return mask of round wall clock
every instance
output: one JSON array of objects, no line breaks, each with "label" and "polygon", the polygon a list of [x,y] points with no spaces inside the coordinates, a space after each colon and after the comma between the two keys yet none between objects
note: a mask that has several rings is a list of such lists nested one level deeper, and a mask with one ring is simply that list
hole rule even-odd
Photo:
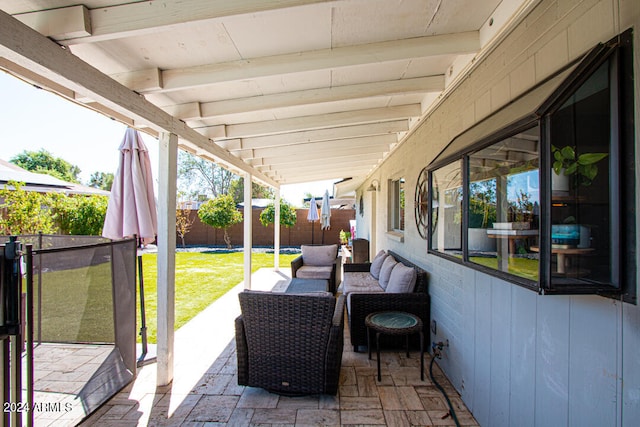
[{"label": "round wall clock", "polygon": [[415,197],[415,221],[418,232],[421,237],[426,240],[428,235],[428,172],[425,166],[420,173],[416,184]]}]

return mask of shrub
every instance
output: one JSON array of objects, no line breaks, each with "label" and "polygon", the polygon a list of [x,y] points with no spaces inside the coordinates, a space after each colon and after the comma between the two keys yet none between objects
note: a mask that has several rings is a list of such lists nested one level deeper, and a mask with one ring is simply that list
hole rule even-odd
[{"label": "shrub", "polygon": [[94,195],[92,196],[62,196],[56,197],[54,208],[58,225],[62,234],[79,235],[101,235],[107,210],[108,200],[107,196]]},{"label": "shrub", "polygon": [[231,226],[242,221],[243,217],[241,213],[236,207],[234,200],[230,195],[223,195],[213,199],[209,200],[202,205],[198,211],[198,216],[203,223],[215,228],[219,228],[224,230],[224,239],[228,248],[231,248],[231,241],[227,229]]},{"label": "shrub", "polygon": [[41,232],[44,233],[52,233],[56,231],[56,228],[51,210],[51,206],[53,202],[51,196],[33,191],[26,191],[23,189],[24,183],[10,181],[0,191],[0,200],[2,200],[0,207],[2,210],[0,217],[0,233],[7,235],[34,234]]},{"label": "shrub", "polygon": [[[280,225],[287,227],[291,227],[295,225],[297,220],[296,214],[296,210],[285,200],[281,200],[280,205]],[[267,226],[275,223],[275,202],[268,205],[261,213],[259,219],[263,226]]]}]

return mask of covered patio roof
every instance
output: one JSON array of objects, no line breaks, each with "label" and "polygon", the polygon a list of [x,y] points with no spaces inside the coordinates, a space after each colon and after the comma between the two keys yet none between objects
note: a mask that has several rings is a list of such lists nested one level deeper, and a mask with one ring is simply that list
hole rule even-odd
[{"label": "covered patio roof", "polygon": [[[175,189],[178,147],[215,162],[251,180],[280,189],[280,185],[334,179],[348,180],[353,191],[416,127],[531,10],[541,0],[336,0],[188,0],[174,1],[86,0],[80,4],[75,0],[0,0],[0,68],[18,77],[159,138],[158,311],[158,384],[168,384],[173,378],[173,342],[175,279]],[[245,250],[245,286],[250,287],[251,250]],[[245,221],[245,249],[251,248],[251,221]],[[245,200],[251,199],[250,186],[245,186]],[[278,246],[280,230],[276,226],[274,240]],[[250,218],[251,209],[246,208],[245,219]]]},{"label": "covered patio roof", "polygon": [[72,0],[0,0],[1,17],[0,68],[25,80],[154,135],[164,132],[178,134],[180,148],[221,164],[239,174],[250,173],[255,180],[276,187],[282,184],[349,178],[360,183],[418,124],[421,117],[451,90],[477,60],[536,1],[414,0],[327,0],[150,1],[86,0],[80,4]]}]

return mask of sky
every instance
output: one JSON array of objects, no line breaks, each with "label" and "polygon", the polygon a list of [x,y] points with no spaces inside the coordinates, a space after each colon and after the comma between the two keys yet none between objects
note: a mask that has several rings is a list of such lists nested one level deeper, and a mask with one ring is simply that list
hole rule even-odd
[{"label": "sky", "polygon": [[[118,148],[126,130],[126,126],[101,114],[75,104],[63,98],[33,86],[0,71],[0,159],[7,161],[23,151],[38,151],[43,148],[55,156],[81,168],[80,180],[86,184],[94,172],[116,172],[118,165]],[[332,195],[332,181],[322,181],[308,184],[286,185],[281,186],[281,197],[296,205],[301,205],[303,197],[309,192],[316,196],[322,196],[327,189]],[[150,154],[154,178],[157,182],[158,144],[156,139],[148,135],[141,133]]]}]

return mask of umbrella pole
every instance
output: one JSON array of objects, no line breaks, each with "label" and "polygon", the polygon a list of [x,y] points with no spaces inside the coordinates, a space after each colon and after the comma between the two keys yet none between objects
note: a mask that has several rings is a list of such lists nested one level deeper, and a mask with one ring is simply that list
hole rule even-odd
[{"label": "umbrella pole", "polygon": [[140,296],[141,323],[140,333],[142,342],[142,352],[138,360],[138,366],[141,366],[143,364],[145,357],[147,353],[147,337],[146,318],[145,314],[144,293],[143,272],[142,255],[137,255],[138,265],[139,286]]},{"label": "umbrella pole", "polygon": [[314,244],[314,221],[312,221],[312,244]]}]

